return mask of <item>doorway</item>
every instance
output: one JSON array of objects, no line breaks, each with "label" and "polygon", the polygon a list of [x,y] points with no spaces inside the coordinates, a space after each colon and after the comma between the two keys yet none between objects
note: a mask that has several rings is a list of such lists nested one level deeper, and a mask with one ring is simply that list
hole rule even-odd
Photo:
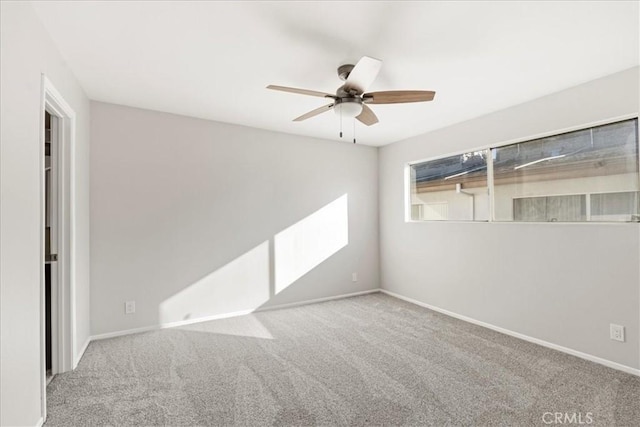
[{"label": "doorway", "polygon": [[56,374],[72,370],[77,364],[75,357],[75,247],[74,243],[75,233],[75,176],[73,162],[75,155],[75,113],[47,78],[42,74],[40,161],[41,179],[40,229],[41,241],[41,278],[40,309],[41,330],[40,334],[41,352],[41,410],[43,419],[46,420],[46,387]]},{"label": "doorway", "polygon": [[44,167],[45,182],[44,187],[45,196],[44,205],[44,254],[45,308],[44,312],[45,330],[45,352],[46,384],[48,385],[58,371],[57,355],[57,346],[58,326],[56,305],[58,293],[57,285],[58,271],[57,265],[58,259],[58,197],[59,192],[58,185],[58,164],[57,160],[58,148],[58,117],[45,110],[44,149],[45,158]]}]

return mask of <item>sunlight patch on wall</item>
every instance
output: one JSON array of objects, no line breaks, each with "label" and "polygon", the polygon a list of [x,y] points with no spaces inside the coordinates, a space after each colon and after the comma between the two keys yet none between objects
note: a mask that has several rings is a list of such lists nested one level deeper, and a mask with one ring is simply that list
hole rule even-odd
[{"label": "sunlight patch on wall", "polygon": [[199,280],[161,303],[159,308],[160,324],[196,319],[217,315],[256,309],[269,299],[270,262],[269,255],[269,242],[266,241]]},{"label": "sunlight patch on wall", "polygon": [[344,247],[348,244],[348,196],[346,194],[327,205],[276,235],[274,241],[275,287],[276,295],[280,292]]}]

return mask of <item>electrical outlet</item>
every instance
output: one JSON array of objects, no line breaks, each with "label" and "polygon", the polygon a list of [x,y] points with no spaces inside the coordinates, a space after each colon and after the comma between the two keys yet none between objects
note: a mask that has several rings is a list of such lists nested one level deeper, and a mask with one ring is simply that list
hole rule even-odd
[{"label": "electrical outlet", "polygon": [[352,280],[353,282],[357,282],[358,280],[357,275],[358,274],[354,272],[353,274],[352,272]]},{"label": "electrical outlet", "polygon": [[614,324],[610,324],[610,338],[617,341],[624,342],[625,340],[624,326]]},{"label": "electrical outlet", "polygon": [[125,314],[131,314],[135,313],[136,308],[135,305],[135,301],[126,301],[125,304]]}]

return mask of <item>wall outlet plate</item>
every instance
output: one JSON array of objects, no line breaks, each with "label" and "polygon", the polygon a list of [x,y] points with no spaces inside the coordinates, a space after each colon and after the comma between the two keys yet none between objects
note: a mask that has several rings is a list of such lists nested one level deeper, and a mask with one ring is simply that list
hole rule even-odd
[{"label": "wall outlet plate", "polygon": [[131,314],[135,313],[136,308],[135,307],[135,301],[126,301],[125,304],[125,314]]},{"label": "wall outlet plate", "polygon": [[352,273],[352,280],[353,282],[357,282],[358,278],[357,277],[357,273],[353,272],[355,273]]},{"label": "wall outlet plate", "polygon": [[625,340],[624,326],[620,325],[612,324],[610,324],[610,338],[617,341],[624,342]]}]

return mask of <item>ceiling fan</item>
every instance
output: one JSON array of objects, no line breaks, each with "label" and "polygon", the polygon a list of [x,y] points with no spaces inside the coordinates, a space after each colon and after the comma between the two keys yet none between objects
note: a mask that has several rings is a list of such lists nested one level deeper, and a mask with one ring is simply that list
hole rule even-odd
[{"label": "ceiling fan", "polygon": [[354,118],[366,125],[370,126],[378,122],[378,118],[367,104],[386,104],[420,102],[430,101],[434,99],[435,92],[418,90],[387,91],[364,93],[373,82],[381,69],[382,61],[365,56],[360,59],[356,65],[348,64],[342,65],[337,69],[338,75],[345,83],[338,88],[335,95],[323,92],[282,86],[272,85],[266,86],[269,89],[332,99],[331,103],[313,110],[294,119],[293,121],[302,121],[318,115],[329,110],[334,109],[339,116]]}]

